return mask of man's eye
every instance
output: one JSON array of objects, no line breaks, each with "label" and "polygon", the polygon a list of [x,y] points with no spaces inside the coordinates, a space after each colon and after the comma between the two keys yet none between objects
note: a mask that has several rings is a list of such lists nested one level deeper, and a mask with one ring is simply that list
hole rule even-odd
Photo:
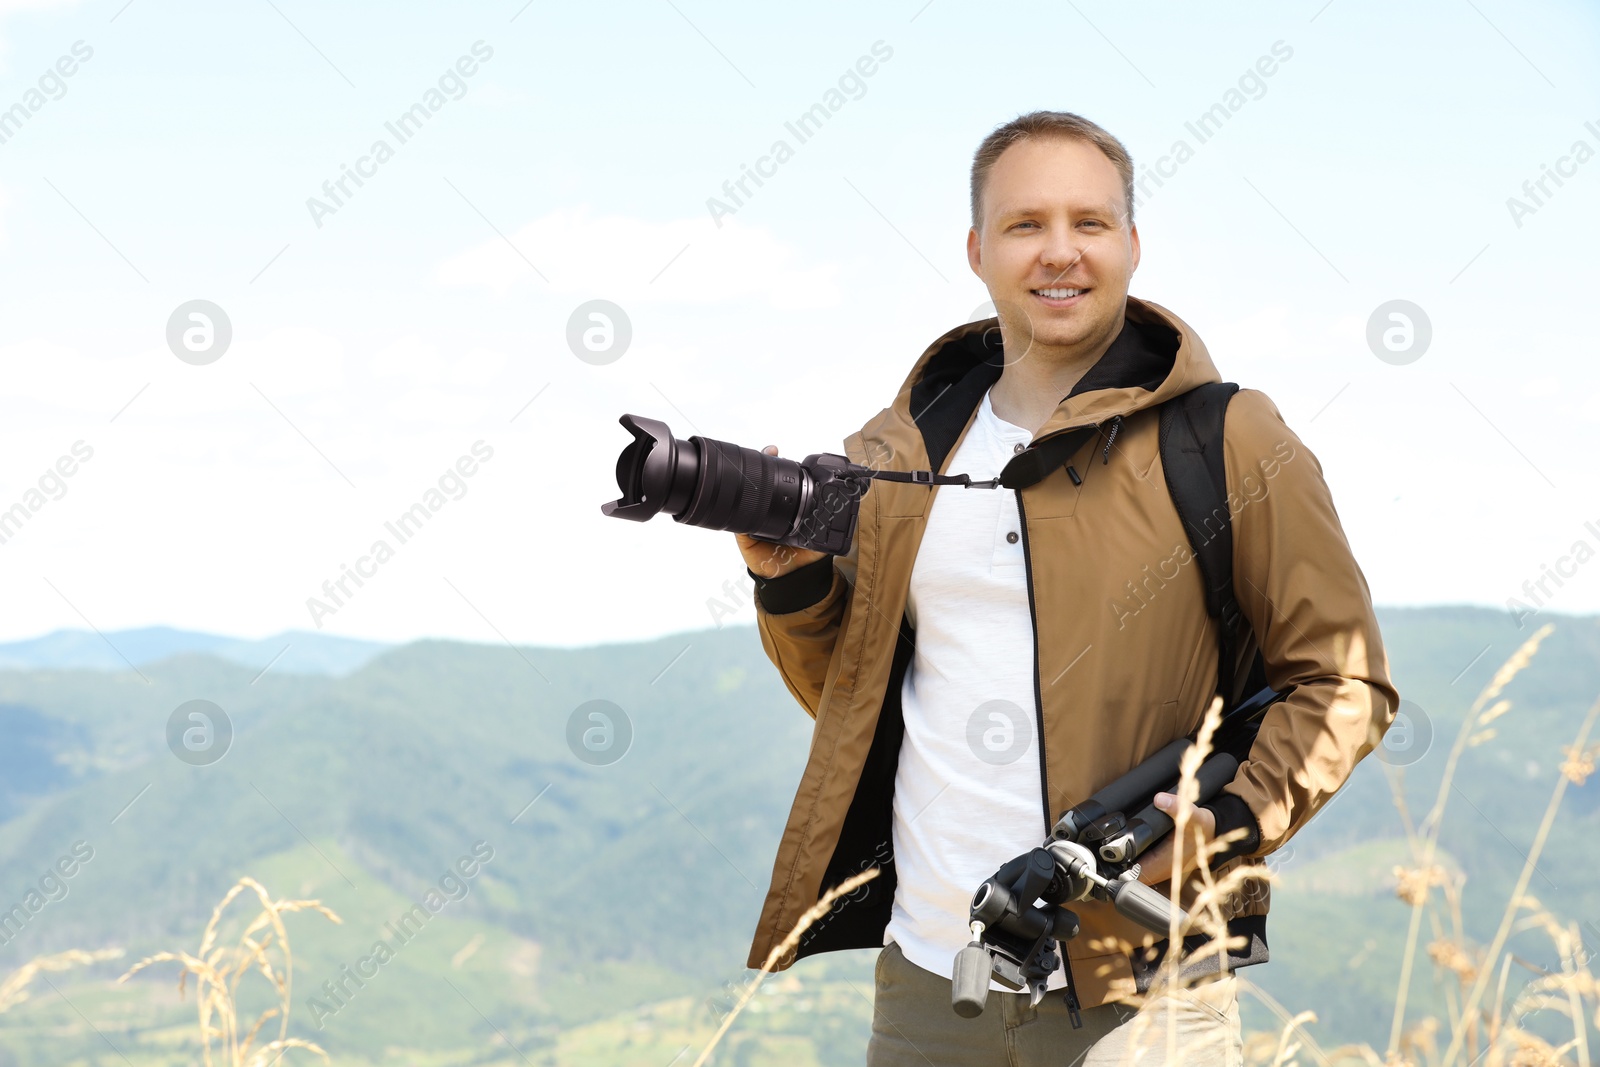
[{"label": "man's eye", "polygon": [[1097,220],[1084,220],[1079,224],[1089,226],[1101,226],[1104,224]]}]

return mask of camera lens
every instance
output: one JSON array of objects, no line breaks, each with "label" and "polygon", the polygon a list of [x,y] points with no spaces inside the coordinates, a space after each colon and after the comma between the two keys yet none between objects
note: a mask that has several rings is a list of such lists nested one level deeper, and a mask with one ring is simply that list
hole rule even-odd
[{"label": "camera lens", "polygon": [[813,485],[811,477],[799,463],[719,440],[694,436],[682,441],[674,438],[665,423],[626,414],[618,421],[636,437],[620,454],[615,470],[622,499],[602,505],[604,515],[644,522],[663,510],[688,525],[747,534],[776,542],[792,534],[812,507]]},{"label": "camera lens", "polygon": [[699,470],[687,508],[675,517],[681,522],[703,528],[741,532],[772,541],[790,534],[810,495],[810,480],[798,463],[725,442],[696,436],[689,439],[697,456]]}]

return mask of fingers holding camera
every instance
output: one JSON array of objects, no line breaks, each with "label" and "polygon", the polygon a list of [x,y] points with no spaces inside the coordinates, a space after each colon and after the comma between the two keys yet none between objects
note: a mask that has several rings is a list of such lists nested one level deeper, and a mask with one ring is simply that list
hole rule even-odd
[{"label": "fingers holding camera", "polygon": [[827,557],[826,553],[773,543],[755,538],[747,534],[737,533],[736,538],[742,555],[749,570],[765,578],[775,578]]},{"label": "fingers holding camera", "polygon": [[[791,572],[816,561],[826,558],[827,554],[761,540],[744,533],[735,533],[739,548],[747,566],[751,571],[765,578],[775,578]],[[778,456],[777,445],[768,445],[761,450],[765,455]]]}]

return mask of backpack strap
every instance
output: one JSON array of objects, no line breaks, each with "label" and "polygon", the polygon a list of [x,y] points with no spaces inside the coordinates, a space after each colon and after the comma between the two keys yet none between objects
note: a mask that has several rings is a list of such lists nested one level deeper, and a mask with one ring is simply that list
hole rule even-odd
[{"label": "backpack strap", "polygon": [[[1264,662],[1248,622],[1240,609],[1233,585],[1233,542],[1223,442],[1226,408],[1239,387],[1230,381],[1204,384],[1163,403],[1160,410],[1159,447],[1168,488],[1193,550],[1204,581],[1206,610],[1218,627],[1218,688],[1228,709],[1266,685]],[[1246,648],[1253,648],[1253,659],[1247,664],[1241,663]]]}]

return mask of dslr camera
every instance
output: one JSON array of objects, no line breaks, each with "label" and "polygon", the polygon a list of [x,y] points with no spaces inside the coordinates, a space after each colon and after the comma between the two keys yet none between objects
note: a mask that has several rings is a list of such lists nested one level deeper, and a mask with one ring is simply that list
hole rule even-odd
[{"label": "dslr camera", "polygon": [[694,436],[678,441],[663,422],[625,413],[618,421],[635,436],[616,461],[616,478],[623,497],[600,506],[604,515],[643,523],[664,510],[677,521],[702,528],[743,533],[772,543],[837,555],[847,554],[855,536],[860,500],[875,472],[838,454],[815,453],[798,462],[718,440]]}]

